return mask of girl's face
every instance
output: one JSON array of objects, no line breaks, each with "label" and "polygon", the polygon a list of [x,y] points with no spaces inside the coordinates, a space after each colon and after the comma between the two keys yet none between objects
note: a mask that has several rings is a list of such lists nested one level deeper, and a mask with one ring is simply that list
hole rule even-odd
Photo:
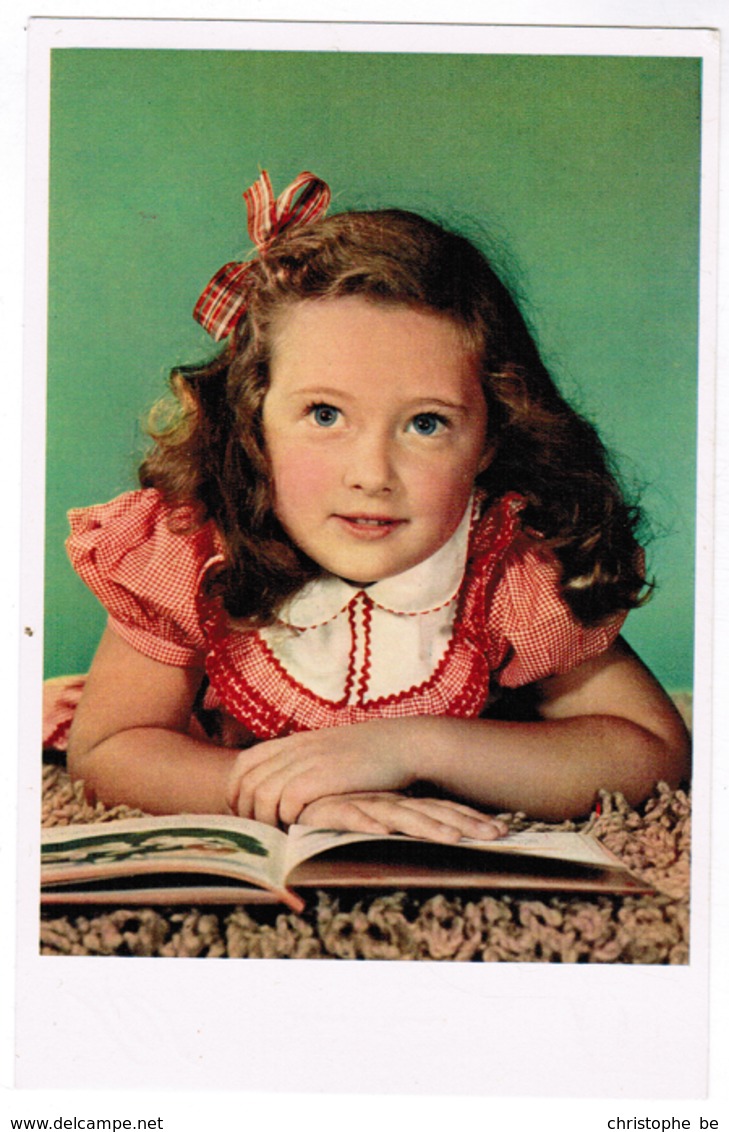
[{"label": "girl's face", "polygon": [[464,514],[477,472],[485,464],[486,406],[474,355],[467,349],[457,326],[446,318],[425,311],[373,303],[357,296],[299,303],[282,312],[274,333],[269,386],[263,405],[264,437],[273,475],[275,513],[291,539],[326,571],[363,584],[401,573],[428,558],[452,536]]}]

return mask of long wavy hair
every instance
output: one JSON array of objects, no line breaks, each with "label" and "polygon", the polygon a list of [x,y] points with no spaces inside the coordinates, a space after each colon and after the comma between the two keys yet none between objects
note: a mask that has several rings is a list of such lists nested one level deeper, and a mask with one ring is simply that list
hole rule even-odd
[{"label": "long wavy hair", "polygon": [[555,553],[561,564],[563,596],[578,619],[588,625],[640,604],[648,590],[638,538],[639,510],[626,501],[595,428],[563,400],[545,366],[516,302],[482,253],[467,239],[415,214],[397,209],[341,213],[283,235],[250,267],[248,307],[222,351],[210,363],[177,368],[171,376],[173,411],[153,414],[149,429],[155,444],[140,468],[141,485],[159,489],[171,505],[194,503],[197,523],[213,519],[225,542],[227,563],[218,583],[228,613],[253,625],[271,623],[282,603],[322,570],[291,541],[275,517],[271,477],[262,426],[262,406],[268,388],[276,319],[293,303],[356,295],[373,302],[430,311],[453,320],[480,361],[481,380],[488,410],[487,443],[493,458],[475,482],[489,504],[507,492],[517,492],[527,501],[521,517],[525,528]]}]

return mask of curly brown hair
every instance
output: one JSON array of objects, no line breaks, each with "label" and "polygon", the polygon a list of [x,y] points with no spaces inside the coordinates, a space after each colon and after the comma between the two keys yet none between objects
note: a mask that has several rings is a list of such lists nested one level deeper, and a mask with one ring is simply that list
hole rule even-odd
[{"label": "curly brown hair", "polygon": [[276,519],[262,424],[262,406],[268,386],[275,321],[286,307],[299,302],[357,295],[373,302],[408,306],[446,316],[462,329],[466,343],[480,360],[481,379],[488,410],[488,444],[494,456],[475,482],[489,503],[510,491],[525,498],[523,525],[556,553],[561,565],[564,598],[581,622],[593,625],[616,611],[637,607],[648,589],[637,533],[640,511],[626,501],[595,428],[564,401],[549,374],[517,304],[484,255],[470,241],[418,215],[400,209],[341,213],[279,236],[249,270],[247,309],[221,353],[207,364],[177,368],[170,379],[176,400],[174,414],[161,424],[157,415],[149,429],[156,444],[139,469],[142,486],[158,488],[170,504],[195,503],[198,522],[213,519],[226,543],[227,566],[218,580],[228,612],[252,625],[270,623],[284,600],[321,572],[321,568],[294,545]]}]

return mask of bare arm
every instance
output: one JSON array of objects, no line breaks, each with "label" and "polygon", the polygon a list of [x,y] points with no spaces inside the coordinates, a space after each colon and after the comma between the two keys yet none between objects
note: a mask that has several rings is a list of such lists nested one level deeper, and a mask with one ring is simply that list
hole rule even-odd
[{"label": "bare arm", "polygon": [[622,792],[632,805],[645,799],[660,779],[676,786],[690,774],[690,742],[678,712],[654,677],[624,642],[618,641],[608,652],[566,674],[549,678],[540,684],[542,720],[528,724],[499,721],[455,721],[454,740],[439,754],[434,748],[428,751],[432,774],[426,766],[424,777],[475,802],[512,810],[521,808],[534,816],[554,820],[585,814],[594,805],[599,788]]},{"label": "bare arm", "polygon": [[72,777],[84,779],[87,793],[111,805],[125,803],[154,813],[203,812],[226,812],[225,786],[236,752],[194,739],[187,734],[194,700],[204,674],[198,669],[173,667],[152,660],[127,645],[114,631],[107,629],[97,650],[69,736],[68,765]]},{"label": "bare arm", "polygon": [[599,788],[621,790],[633,804],[645,798],[659,779],[675,785],[688,774],[689,743],[683,723],[660,686],[625,644],[619,643],[601,657],[541,683],[541,721],[529,723],[427,717],[388,720],[306,733],[264,743],[240,753],[189,737],[187,730],[202,671],[166,666],[142,656],[107,629],[97,652],[69,739],[69,769],[74,777],[84,778],[88,792],[110,804],[122,802],[153,812],[236,812],[275,824],[294,822],[306,805],[320,798],[364,791],[398,791],[422,780],[480,807],[525,810],[537,818],[558,819],[588,812]]},{"label": "bare arm", "polygon": [[644,799],[660,779],[676,786],[689,772],[689,741],[684,725],[665,692],[627,645],[620,641],[601,657],[584,663],[567,675],[551,677],[539,685],[542,719],[533,723],[427,717],[385,720],[287,737],[240,754],[230,782],[229,803],[236,812],[251,814],[262,820],[292,822],[306,805],[319,797],[360,790],[402,790],[420,779],[474,805],[507,810],[524,810],[533,816],[555,821],[584,814],[593,806],[600,788],[623,792],[632,804]]},{"label": "bare arm", "polygon": [[[108,628],[100,642],[70,733],[67,763],[72,777],[83,779],[87,793],[111,805],[125,803],[152,813],[230,813],[227,801],[230,776],[239,752],[192,738],[187,732],[196,695],[203,675],[201,670],[164,665],[143,656]],[[464,835],[492,838],[503,834],[506,827],[468,808],[441,800],[413,799],[379,791],[371,796],[356,794],[349,799],[341,794],[334,800],[318,799],[305,820],[321,825],[380,832],[395,831],[452,842]]]}]

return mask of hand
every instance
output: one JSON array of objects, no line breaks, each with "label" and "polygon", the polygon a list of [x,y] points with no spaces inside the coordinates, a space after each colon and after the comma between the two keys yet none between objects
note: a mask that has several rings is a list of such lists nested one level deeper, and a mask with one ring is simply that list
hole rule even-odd
[{"label": "hand", "polygon": [[466,837],[482,840],[494,840],[508,833],[508,827],[504,822],[481,813],[467,806],[444,799],[414,798],[391,792],[363,792],[323,797],[305,806],[298,818],[299,823],[323,829],[343,829],[355,832],[380,833],[403,833],[439,842],[453,844]]},{"label": "hand", "polygon": [[229,775],[226,792],[227,805],[232,813],[272,824],[291,824],[296,821],[305,806],[322,797],[355,792],[400,790],[410,786],[417,778],[412,759],[417,752],[420,729],[430,720],[418,719],[384,720],[305,732],[262,743],[239,754]]}]

